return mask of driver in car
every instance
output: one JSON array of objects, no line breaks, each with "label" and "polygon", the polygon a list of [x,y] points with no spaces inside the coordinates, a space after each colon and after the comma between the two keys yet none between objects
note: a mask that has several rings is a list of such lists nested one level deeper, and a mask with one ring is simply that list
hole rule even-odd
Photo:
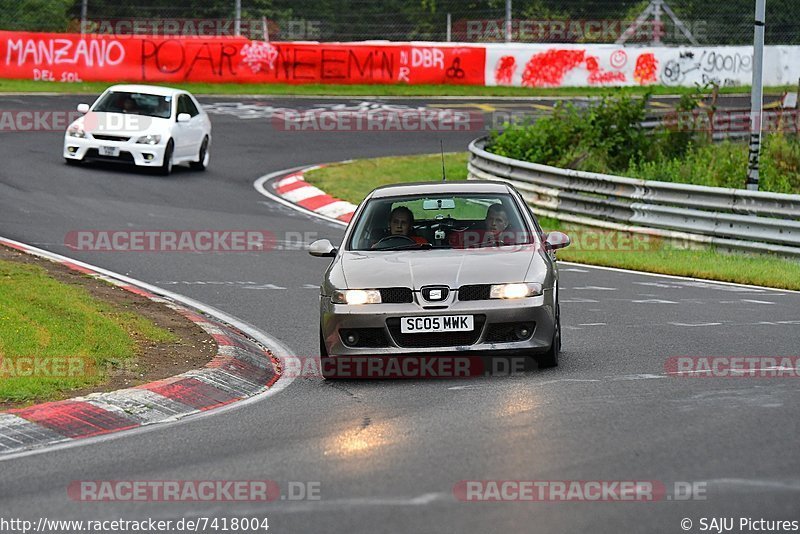
[{"label": "driver in car", "polygon": [[[391,211],[389,222],[389,233],[387,237],[398,236],[406,237],[418,244],[426,244],[429,242],[423,237],[414,235],[414,217],[412,212],[407,206],[400,206]],[[373,248],[378,244],[376,243]]]}]

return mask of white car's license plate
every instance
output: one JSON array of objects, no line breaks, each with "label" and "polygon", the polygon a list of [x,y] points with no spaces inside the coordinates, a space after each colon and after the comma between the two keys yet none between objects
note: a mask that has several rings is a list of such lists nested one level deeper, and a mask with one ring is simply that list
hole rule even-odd
[{"label": "white car's license plate", "polygon": [[436,316],[414,317],[405,317],[401,318],[401,333],[405,334],[414,333],[435,333],[465,331],[472,331],[474,328],[474,320],[472,315],[462,315],[460,316]]},{"label": "white car's license plate", "polygon": [[104,146],[100,146],[99,151],[100,155],[103,156],[118,157],[120,153],[120,147]]}]

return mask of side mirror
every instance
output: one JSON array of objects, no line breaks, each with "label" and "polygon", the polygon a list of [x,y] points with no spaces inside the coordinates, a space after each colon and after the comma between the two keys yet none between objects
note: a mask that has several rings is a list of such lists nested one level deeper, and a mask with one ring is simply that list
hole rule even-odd
[{"label": "side mirror", "polygon": [[570,245],[571,241],[568,235],[558,231],[554,231],[547,234],[546,241],[546,247],[550,250],[556,250],[560,249],[565,248]]},{"label": "side mirror", "polygon": [[89,112],[90,107],[88,104],[84,103],[80,103],[77,107],[77,111],[84,114]]},{"label": "side mirror", "polygon": [[182,122],[187,122],[191,120],[191,115],[187,113],[181,113],[177,115],[177,122],[181,123]]},{"label": "side mirror", "polygon": [[337,249],[333,246],[329,240],[325,239],[321,239],[311,243],[308,250],[310,255],[317,257],[335,257],[337,253]]}]

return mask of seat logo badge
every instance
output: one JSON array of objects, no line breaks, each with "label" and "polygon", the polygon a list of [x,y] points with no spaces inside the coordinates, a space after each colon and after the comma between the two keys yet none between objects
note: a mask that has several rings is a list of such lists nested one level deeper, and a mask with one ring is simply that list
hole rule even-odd
[{"label": "seat logo badge", "polygon": [[428,287],[422,289],[423,296],[427,301],[432,302],[440,302],[446,300],[449,294],[449,289],[445,287]]}]

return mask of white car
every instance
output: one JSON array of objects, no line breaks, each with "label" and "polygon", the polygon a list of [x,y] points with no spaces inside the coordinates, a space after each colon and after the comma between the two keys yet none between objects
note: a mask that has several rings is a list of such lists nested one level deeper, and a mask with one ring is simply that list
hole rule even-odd
[{"label": "white car", "polygon": [[211,137],[211,124],[209,118],[193,95],[182,90],[158,86],[140,85],[116,85],[108,88],[92,105],[80,104],[77,109],[84,115],[71,123],[65,134],[63,154],[67,164],[77,164],[86,160],[99,160],[132,163],[137,166],[155,168],[165,175],[170,173],[174,164],[187,163],[194,169],[203,170],[209,165]]}]

